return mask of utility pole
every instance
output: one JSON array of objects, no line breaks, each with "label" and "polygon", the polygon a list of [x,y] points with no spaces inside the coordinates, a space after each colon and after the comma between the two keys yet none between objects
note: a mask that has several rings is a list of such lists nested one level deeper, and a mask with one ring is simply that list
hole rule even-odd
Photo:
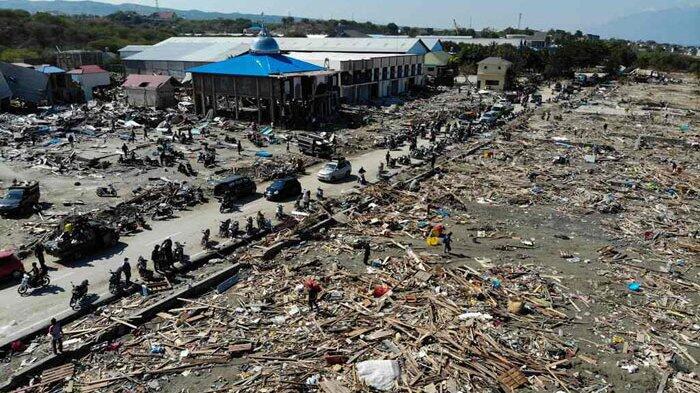
[{"label": "utility pole", "polygon": [[157,0],[155,0],[155,7],[158,11],[159,9],[159,1]]},{"label": "utility pole", "polygon": [[521,27],[522,16],[522,13],[519,13],[518,22],[518,24],[517,27],[519,31]]}]

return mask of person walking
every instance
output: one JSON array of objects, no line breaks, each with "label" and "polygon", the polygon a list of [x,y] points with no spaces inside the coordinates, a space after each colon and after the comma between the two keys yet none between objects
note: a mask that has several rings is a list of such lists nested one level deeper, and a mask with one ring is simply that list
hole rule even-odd
[{"label": "person walking", "polygon": [[364,254],[363,257],[363,264],[368,265],[369,263],[370,251],[370,249],[371,251],[369,242],[365,242],[363,245]]},{"label": "person walking", "polygon": [[310,278],[305,281],[304,285],[307,290],[308,294],[308,300],[309,312],[314,312],[314,307],[317,312],[321,311],[318,303],[318,296],[322,289],[320,284],[314,278]]},{"label": "person walking", "polygon": [[48,335],[50,336],[51,340],[52,350],[55,356],[59,353],[63,353],[63,346],[62,348],[63,340],[63,333],[61,325],[55,318],[51,318],[51,324],[48,331]]},{"label": "person walking", "polygon": [[452,237],[452,232],[450,232],[443,236],[444,252],[446,254],[451,254],[452,248],[451,249]]}]

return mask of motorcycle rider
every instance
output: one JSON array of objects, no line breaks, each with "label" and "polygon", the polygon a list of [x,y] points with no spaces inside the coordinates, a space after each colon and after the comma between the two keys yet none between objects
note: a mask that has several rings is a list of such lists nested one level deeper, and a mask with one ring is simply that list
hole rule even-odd
[{"label": "motorcycle rider", "polygon": [[279,220],[283,219],[285,216],[282,203],[277,205],[276,214],[276,218]]},{"label": "motorcycle rider", "polygon": [[209,246],[210,238],[210,229],[206,228],[208,229],[206,229],[202,231],[203,235],[201,241],[201,245],[206,248],[210,247]]},{"label": "motorcycle rider", "polygon": [[120,267],[121,271],[124,275],[125,279],[125,283],[128,284],[132,281],[130,281],[131,275],[131,267],[129,263],[129,258],[124,258],[124,260],[122,266]]},{"label": "motorcycle rider", "polygon": [[265,218],[262,212],[260,211],[258,211],[256,217],[256,223],[259,230],[263,230],[265,226]]},{"label": "motorcycle rider", "polygon": [[254,231],[253,218],[249,216],[246,221],[246,233],[249,235],[253,234]]},{"label": "motorcycle rider", "polygon": [[137,261],[137,269],[140,276],[144,281],[151,281],[153,278],[153,272],[148,269],[147,264],[147,260],[141,256],[140,255]]},{"label": "motorcycle rider", "polygon": [[324,198],[324,193],[323,189],[319,187],[316,192],[316,196],[319,201],[322,201]]},{"label": "motorcycle rider", "polygon": [[236,221],[231,221],[233,222],[229,225],[228,234],[229,232],[229,237],[233,238],[237,236],[239,231],[239,223],[236,219]]},{"label": "motorcycle rider", "polygon": [[73,288],[71,301],[73,302],[73,301],[77,302],[87,294],[89,284],[88,279],[84,280],[78,285]]},{"label": "motorcycle rider", "polygon": [[227,237],[229,229],[231,223],[231,219],[230,218],[223,221],[221,221],[219,228],[219,236],[222,237]]}]

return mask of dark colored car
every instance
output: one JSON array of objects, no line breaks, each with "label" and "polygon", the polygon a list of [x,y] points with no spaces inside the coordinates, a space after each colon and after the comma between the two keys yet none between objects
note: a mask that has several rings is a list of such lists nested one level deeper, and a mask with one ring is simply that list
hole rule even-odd
[{"label": "dark colored car", "polygon": [[8,188],[4,198],[0,199],[0,214],[3,215],[24,214],[32,211],[35,206],[39,204],[39,198],[41,195],[39,191],[39,182],[24,186],[12,186]]},{"label": "dark colored car", "polygon": [[52,235],[50,240],[44,243],[46,253],[62,260],[67,261],[96,253],[114,246],[117,244],[120,236],[118,229],[107,222],[78,216],[66,218]]},{"label": "dark colored car", "polygon": [[25,270],[23,265],[19,259],[12,251],[6,250],[0,250],[0,280],[15,279],[20,279]]},{"label": "dark colored car", "polygon": [[222,197],[227,194],[232,195],[237,198],[243,198],[255,194],[256,190],[256,185],[248,176],[234,175],[226,178],[216,183],[214,187],[214,196],[218,198]]},{"label": "dark colored car", "polygon": [[295,177],[287,177],[289,178],[277,179],[266,189],[265,194],[266,199],[274,201],[295,197],[301,194],[302,188],[300,183]]}]

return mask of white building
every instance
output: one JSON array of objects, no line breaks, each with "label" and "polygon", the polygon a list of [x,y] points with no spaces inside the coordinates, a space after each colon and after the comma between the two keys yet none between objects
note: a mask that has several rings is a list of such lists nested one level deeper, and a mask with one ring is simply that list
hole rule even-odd
[{"label": "white building", "polygon": [[111,82],[109,72],[96,65],[84,65],[67,73],[71,75],[72,79],[80,85],[84,93],[86,102],[92,100],[93,96],[93,91],[95,87],[109,86]]}]

